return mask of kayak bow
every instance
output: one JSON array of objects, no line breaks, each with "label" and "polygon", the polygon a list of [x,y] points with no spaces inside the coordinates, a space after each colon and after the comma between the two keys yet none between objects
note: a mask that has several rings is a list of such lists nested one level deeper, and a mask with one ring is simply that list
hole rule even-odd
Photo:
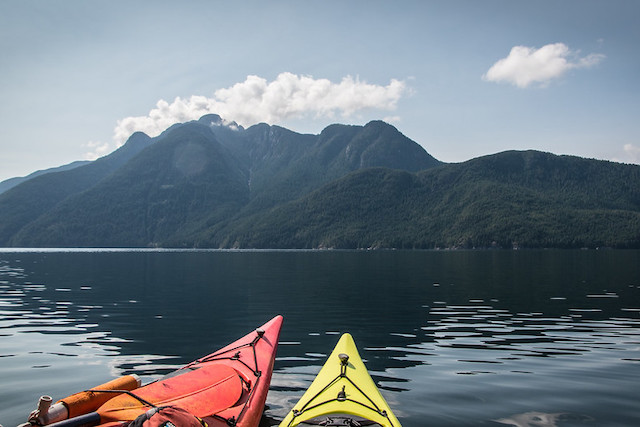
[{"label": "kayak bow", "polygon": [[[146,413],[153,413],[157,408],[169,406],[185,410],[192,415],[201,419],[210,427],[234,426],[243,427],[257,427],[262,416],[271,379],[283,316],[276,316],[261,327],[216,352],[196,360],[154,382],[132,390],[107,390],[102,387],[82,392],[102,401],[85,407],[89,410],[82,413],[71,410],[71,418],[62,421],[52,420],[42,423],[32,414],[30,425],[44,425],[54,422],[56,426],[74,426],[87,425],[118,426],[125,425]],[[66,406],[69,399],[65,397],[58,404]],[[45,414],[39,419],[47,419]]]},{"label": "kayak bow", "polygon": [[370,376],[359,354],[354,341],[350,334],[344,333],[340,339],[333,351],[312,383],[307,390],[278,427],[291,427],[299,425],[348,426],[367,426],[400,427],[401,425]]}]

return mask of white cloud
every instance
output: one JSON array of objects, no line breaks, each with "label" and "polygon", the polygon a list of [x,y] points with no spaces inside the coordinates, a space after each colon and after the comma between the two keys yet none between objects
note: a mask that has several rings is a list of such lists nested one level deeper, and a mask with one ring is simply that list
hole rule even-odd
[{"label": "white cloud", "polygon": [[389,123],[397,123],[401,122],[401,117],[396,115],[394,116],[387,116],[382,118],[383,121]]},{"label": "white cloud", "polygon": [[630,144],[625,144],[624,147],[624,151],[626,159],[628,163],[640,164],[640,147]]},{"label": "white cloud", "polygon": [[523,46],[516,46],[512,48],[508,56],[496,62],[483,76],[483,80],[494,82],[505,82],[523,88],[535,83],[545,86],[552,80],[560,77],[571,69],[586,68],[596,65],[604,59],[604,55],[598,54],[591,54],[579,58],[579,52],[570,50],[568,46],[562,43],[547,44],[539,49]]},{"label": "white cloud", "polygon": [[172,124],[196,119],[206,114],[214,113],[245,126],[263,122],[274,124],[286,119],[310,116],[317,118],[332,118],[337,115],[347,118],[360,111],[368,109],[395,110],[398,101],[408,90],[403,81],[393,79],[385,86],[370,84],[347,75],[338,84],[326,79],[315,79],[310,76],[302,76],[286,72],[278,75],[276,79],[270,82],[259,76],[249,75],[244,82],[237,83],[230,87],[217,90],[211,98],[203,96],[192,96],[187,99],[178,97],[171,103],[164,100],[157,101],[156,107],[145,116],[129,117],[119,120],[114,131],[114,139],[119,146],[135,131],[142,131],[151,136],[156,136]]},{"label": "white cloud", "polygon": [[90,150],[84,156],[85,160],[94,160],[107,154],[111,151],[111,144],[107,143],[95,142],[91,141],[84,145]]}]

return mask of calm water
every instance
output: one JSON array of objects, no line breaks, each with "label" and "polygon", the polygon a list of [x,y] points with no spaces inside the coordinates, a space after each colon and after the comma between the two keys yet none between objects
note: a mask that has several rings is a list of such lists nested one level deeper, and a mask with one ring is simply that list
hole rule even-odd
[{"label": "calm water", "polygon": [[42,393],[59,398],[127,373],[138,373],[147,382],[245,334],[279,313],[285,318],[264,426],[277,424],[310,383],[343,331],[352,333],[370,371],[404,426],[511,425],[561,426],[640,425],[640,251],[301,252],[135,251],[5,251],[0,251],[0,423],[7,427],[23,422]]}]

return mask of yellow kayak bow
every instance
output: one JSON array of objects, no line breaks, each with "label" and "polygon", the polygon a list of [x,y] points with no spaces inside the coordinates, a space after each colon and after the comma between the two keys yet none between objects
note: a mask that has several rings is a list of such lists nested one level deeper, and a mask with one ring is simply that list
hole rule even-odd
[{"label": "yellow kayak bow", "polygon": [[354,341],[350,334],[344,333],[340,339],[330,356],[312,383],[307,390],[278,427],[291,427],[299,425],[322,425],[402,427],[370,376],[359,354]]}]

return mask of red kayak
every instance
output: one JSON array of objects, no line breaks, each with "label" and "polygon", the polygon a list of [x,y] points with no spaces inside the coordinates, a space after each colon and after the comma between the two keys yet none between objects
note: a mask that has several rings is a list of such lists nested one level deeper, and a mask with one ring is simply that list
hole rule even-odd
[{"label": "red kayak", "polygon": [[[31,425],[48,425],[52,427],[69,427],[85,425],[121,426],[138,419],[136,423],[157,413],[175,417],[175,411],[213,427],[234,426],[257,427],[261,419],[271,379],[277,346],[283,318],[278,315],[261,327],[216,352],[196,360],[159,380],[138,388],[134,385],[121,390],[110,390],[100,387],[82,392],[34,412],[30,418]],[[81,401],[82,407],[75,403]]]}]

